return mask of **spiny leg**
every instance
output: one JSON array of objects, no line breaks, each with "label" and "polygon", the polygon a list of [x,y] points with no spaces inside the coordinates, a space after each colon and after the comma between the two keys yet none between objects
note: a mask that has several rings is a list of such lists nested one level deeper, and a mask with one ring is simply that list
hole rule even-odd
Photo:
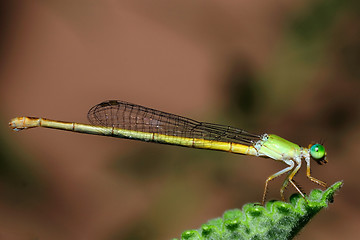
[{"label": "spiny leg", "polygon": [[319,185],[324,187],[325,189],[327,186],[327,184],[326,183],[311,176],[310,162],[310,158],[307,158],[305,159],[307,163],[307,177],[313,182]]},{"label": "spiny leg", "polygon": [[292,161],[290,161],[285,163],[289,164],[289,167],[287,167],[284,169],[268,177],[266,181],[265,180],[264,194],[263,192],[262,204],[264,207],[267,191],[268,185],[269,181],[270,181],[279,176],[289,171],[294,168],[294,162]]},{"label": "spiny leg", "polygon": [[296,184],[293,180],[289,180],[289,181],[293,186],[300,194],[305,200],[307,203],[307,200],[304,194],[301,190]]},{"label": "spiny leg", "polygon": [[289,172],[285,180],[284,181],[282,186],[280,190],[280,194],[283,202],[284,201],[285,201],[284,193],[285,189],[287,186],[289,182],[293,185],[296,190],[304,197],[304,195],[298,186],[294,183],[293,178],[296,174],[300,168],[301,166],[301,162],[299,162],[297,166],[292,170],[294,171]]},{"label": "spiny leg", "polygon": [[292,181],[289,181],[293,186],[296,190],[296,192],[297,190],[300,194],[305,200],[307,202],[306,198],[304,193],[300,187],[300,186],[295,183],[294,179],[290,180]]}]

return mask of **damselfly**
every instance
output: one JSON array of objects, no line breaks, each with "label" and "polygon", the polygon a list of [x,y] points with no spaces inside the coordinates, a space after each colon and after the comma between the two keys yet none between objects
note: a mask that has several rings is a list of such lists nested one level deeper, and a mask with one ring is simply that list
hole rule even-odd
[{"label": "damselfly", "polygon": [[36,127],[44,127],[89,134],[102,135],[114,137],[131,139],[196,148],[224,151],[234,153],[269,158],[283,162],[287,165],[284,169],[273,174],[266,179],[264,191],[262,199],[262,205],[264,205],[269,182],[273,179],[283,174],[287,174],[280,190],[282,200],[284,200],[284,191],[289,183],[305,198],[305,196],[293,179],[295,175],[299,170],[304,159],[307,167],[307,177],[312,181],[326,188],[326,183],[315,178],[310,175],[310,159],[315,160],[319,164],[327,164],[325,147],[318,143],[309,146],[308,148],[300,146],[273,134],[253,134],[240,129],[228,126],[203,122],[138,105],[122,101],[112,100],[100,103],[91,108],[88,113],[88,119],[91,124],[83,124],[79,123],[58,121],[34,117],[18,117],[11,120],[9,126],[16,131]]}]

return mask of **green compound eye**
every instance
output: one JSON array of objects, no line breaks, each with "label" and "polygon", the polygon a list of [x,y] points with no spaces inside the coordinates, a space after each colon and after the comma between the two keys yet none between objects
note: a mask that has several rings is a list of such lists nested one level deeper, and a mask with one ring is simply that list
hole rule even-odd
[{"label": "green compound eye", "polygon": [[310,155],[316,160],[318,160],[324,158],[326,153],[325,150],[324,146],[320,144],[315,144],[311,146],[310,151]]}]

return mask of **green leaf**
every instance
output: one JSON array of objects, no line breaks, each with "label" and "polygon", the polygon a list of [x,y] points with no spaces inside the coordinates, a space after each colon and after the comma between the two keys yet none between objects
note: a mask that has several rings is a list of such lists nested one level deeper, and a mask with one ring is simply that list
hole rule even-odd
[{"label": "green leaf", "polygon": [[250,203],[243,206],[242,211],[238,209],[229,210],[224,213],[222,218],[213,219],[202,225],[200,229],[196,230],[188,230],[182,233],[181,240],[235,240],[249,239],[254,240],[258,239],[264,240],[271,239],[282,240],[294,238],[299,231],[307,224],[312,217],[322,209],[328,206],[328,203],[332,203],[335,192],[344,184],[340,180],[324,191],[316,189],[310,193],[306,200],[296,193],[290,197],[290,203],[279,201],[268,201],[264,207],[256,203]]}]

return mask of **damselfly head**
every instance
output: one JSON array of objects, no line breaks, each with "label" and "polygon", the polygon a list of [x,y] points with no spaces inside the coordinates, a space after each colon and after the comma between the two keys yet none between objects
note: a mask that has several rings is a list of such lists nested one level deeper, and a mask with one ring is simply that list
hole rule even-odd
[{"label": "damselfly head", "polygon": [[322,145],[318,143],[314,144],[309,146],[310,155],[318,164],[322,165],[327,163],[328,161],[326,159],[326,154],[325,147]]}]

